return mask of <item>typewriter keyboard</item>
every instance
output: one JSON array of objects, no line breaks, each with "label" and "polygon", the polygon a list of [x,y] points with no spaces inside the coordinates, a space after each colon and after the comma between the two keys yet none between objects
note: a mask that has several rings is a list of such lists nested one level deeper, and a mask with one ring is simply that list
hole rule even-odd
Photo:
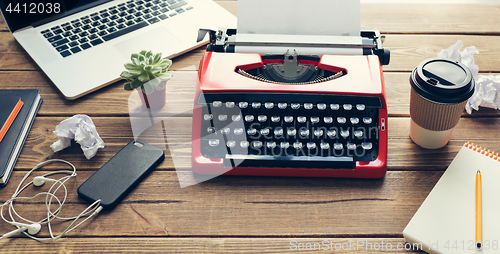
[{"label": "typewriter keyboard", "polygon": [[356,161],[372,161],[378,157],[378,136],[379,126],[378,109],[382,107],[379,97],[362,96],[295,93],[203,93],[198,99],[198,104],[202,106],[201,133],[200,147],[202,155],[208,158],[224,158],[224,166],[254,167],[353,168]]}]

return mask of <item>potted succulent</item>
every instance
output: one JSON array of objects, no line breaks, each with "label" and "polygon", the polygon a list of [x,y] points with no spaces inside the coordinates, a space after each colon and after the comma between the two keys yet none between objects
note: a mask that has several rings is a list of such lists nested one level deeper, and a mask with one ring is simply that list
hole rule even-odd
[{"label": "potted succulent", "polygon": [[131,63],[127,63],[123,66],[128,70],[122,72],[120,76],[128,81],[124,85],[124,90],[130,90],[137,89],[142,102],[147,108],[156,109],[164,106],[166,98],[166,82],[174,75],[174,71],[168,71],[168,69],[171,65],[172,61],[168,59],[162,59],[162,54],[160,53],[155,54],[151,51],[142,50],[139,54],[131,54]]}]

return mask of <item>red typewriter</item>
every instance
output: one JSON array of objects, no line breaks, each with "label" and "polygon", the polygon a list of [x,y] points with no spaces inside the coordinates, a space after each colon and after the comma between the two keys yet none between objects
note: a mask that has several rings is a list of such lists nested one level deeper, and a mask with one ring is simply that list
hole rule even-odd
[{"label": "red typewriter", "polygon": [[380,178],[385,175],[387,167],[387,109],[382,66],[389,63],[389,49],[383,49],[380,34],[376,31],[362,31],[359,38],[354,41],[320,41],[315,43],[299,38],[289,42],[276,41],[271,38],[260,41],[237,37],[236,29],[218,30],[200,30],[200,39],[209,32],[210,42],[200,63],[193,111],[192,148],[192,168],[198,174],[229,175],[371,178]]}]

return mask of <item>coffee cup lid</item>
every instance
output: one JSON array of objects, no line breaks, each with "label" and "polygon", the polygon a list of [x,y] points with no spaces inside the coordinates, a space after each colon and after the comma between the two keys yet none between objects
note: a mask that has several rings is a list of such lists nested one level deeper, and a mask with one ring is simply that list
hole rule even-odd
[{"label": "coffee cup lid", "polygon": [[437,103],[460,103],[470,98],[474,92],[475,83],[469,68],[458,62],[446,59],[434,58],[422,61],[413,71],[410,77],[410,83],[413,89],[421,96]]}]

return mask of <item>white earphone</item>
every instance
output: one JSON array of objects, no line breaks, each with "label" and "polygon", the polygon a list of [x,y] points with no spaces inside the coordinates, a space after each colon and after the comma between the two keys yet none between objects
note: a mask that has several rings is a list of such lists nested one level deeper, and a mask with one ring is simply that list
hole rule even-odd
[{"label": "white earphone", "polygon": [[37,186],[38,187],[42,186],[46,181],[49,182],[57,182],[58,180],[47,178],[43,176],[36,176],[33,180],[33,185]]},{"label": "white earphone", "polygon": [[[52,159],[41,163],[36,166],[26,174],[19,184],[16,190],[10,199],[0,206],[0,217],[6,222],[18,228],[1,236],[0,239],[6,238],[22,232],[27,236],[36,240],[54,240],[59,238],[71,231],[101,211],[100,199],[93,203],[84,210],[79,215],[67,218],[58,216],[67,198],[67,189],[64,184],[71,178],[76,176],[76,169],[74,165],[64,160],[56,159]],[[47,217],[42,220],[37,222],[26,219],[19,215],[14,208],[14,202],[21,199],[25,200],[29,200],[45,195],[45,205],[47,212]],[[21,187],[32,172],[41,167],[52,162],[62,162],[72,167],[72,170],[61,170],[48,173],[42,176],[37,176],[30,182]],[[19,196],[26,188],[32,184],[38,187],[42,186],[46,182],[53,182],[48,191],[41,192],[31,197],[23,197]],[[56,219],[63,220],[73,220],[65,230],[60,235],[54,236],[52,231],[51,222]],[[47,224],[51,238],[39,238],[34,236],[39,232],[43,224]],[[61,200],[54,194],[62,187],[64,190],[64,198]],[[69,174],[59,179],[46,178],[46,176],[61,174]],[[51,208],[53,198],[60,205],[54,212]],[[8,206],[9,220],[5,218],[3,210],[5,206]],[[74,226],[73,226],[81,217],[87,217]],[[27,223],[21,223],[16,221],[15,217],[22,220]]]}]

